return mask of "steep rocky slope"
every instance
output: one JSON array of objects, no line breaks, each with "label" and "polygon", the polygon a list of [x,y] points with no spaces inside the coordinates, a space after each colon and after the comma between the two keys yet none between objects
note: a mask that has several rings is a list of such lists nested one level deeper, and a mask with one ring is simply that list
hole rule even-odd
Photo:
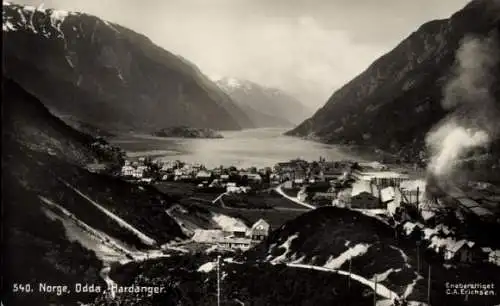
[{"label": "steep rocky slope", "polygon": [[[171,240],[185,237],[178,225],[165,211],[172,204],[172,200],[153,189],[130,184],[108,175],[89,172],[87,164],[105,163],[109,166],[122,163],[121,153],[105,143],[71,128],[54,116],[35,98],[14,82],[4,78],[2,82],[2,196],[4,228],[2,246],[5,266],[4,285],[11,286],[15,283],[37,285],[42,282],[72,286],[76,283],[86,283],[105,286],[99,274],[106,256],[129,254],[125,250],[132,251],[153,248]],[[67,305],[92,298],[92,294],[37,294],[38,286],[34,294],[16,293],[10,290],[4,301],[8,304],[43,305],[53,302]]]},{"label": "steep rocky slope", "polygon": [[[362,73],[334,93],[325,105],[310,118],[288,133],[290,135],[303,136],[327,142],[357,144],[375,147],[401,155],[410,160],[414,160],[425,146],[425,137],[429,130],[454,109],[444,102],[450,82],[462,72],[456,70],[457,52],[466,41],[464,37],[482,38],[499,36],[500,21],[500,0],[475,0],[448,19],[436,20],[426,23],[410,35],[392,50],[377,60]],[[493,100],[500,101],[498,61],[492,77],[488,82]],[[477,95],[470,100],[480,103],[482,97]],[[469,54],[466,58],[473,62],[474,54]],[[457,95],[469,95],[463,91],[457,91]],[[492,54],[500,54],[498,47]]]},{"label": "steep rocky slope", "polygon": [[217,80],[217,85],[231,97],[248,115],[257,127],[288,127],[296,125],[312,114],[311,111],[295,98],[281,90],[273,88],[269,88],[247,80],[242,80],[228,77]]},{"label": "steep rocky slope", "polygon": [[248,125],[249,120],[242,110],[233,103],[231,99],[206,77],[191,63],[161,48],[144,36],[122,26],[108,22],[91,15],[3,3],[4,73],[40,99],[45,105],[62,114],[71,115],[84,122],[109,130],[120,129],[153,130],[172,125],[182,125],[220,129],[239,129],[243,125]]}]

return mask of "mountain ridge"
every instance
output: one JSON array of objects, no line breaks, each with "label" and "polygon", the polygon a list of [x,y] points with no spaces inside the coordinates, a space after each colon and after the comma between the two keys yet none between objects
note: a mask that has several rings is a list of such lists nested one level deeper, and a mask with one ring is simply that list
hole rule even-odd
[{"label": "mountain ridge", "polygon": [[257,127],[289,127],[294,126],[299,123],[306,117],[311,114],[310,110],[294,97],[280,89],[264,86],[252,81],[230,77],[225,77],[217,79],[216,84],[234,100],[249,116]]},{"label": "mountain ridge", "polygon": [[[67,115],[72,115],[85,122],[109,130],[137,129],[148,131],[169,125],[184,125],[224,130],[241,129],[241,123],[246,125],[249,120],[242,110],[195,66],[154,44],[149,38],[132,30],[87,14],[61,11],[4,3],[3,9],[4,73],[42,100],[47,106]],[[30,52],[36,48],[38,52]]]},{"label": "mountain ridge", "polygon": [[[447,19],[436,20],[423,24],[394,48],[375,61],[365,70],[334,93],[324,106],[294,129],[287,132],[287,135],[305,137],[331,143],[344,143],[374,147],[397,155],[406,161],[416,161],[426,149],[425,137],[429,130],[450,113],[441,106],[444,88],[451,77],[450,73],[455,61],[455,53],[467,35],[487,36],[498,32],[500,16],[500,1],[475,0]],[[492,91],[499,101],[498,87]]]}]

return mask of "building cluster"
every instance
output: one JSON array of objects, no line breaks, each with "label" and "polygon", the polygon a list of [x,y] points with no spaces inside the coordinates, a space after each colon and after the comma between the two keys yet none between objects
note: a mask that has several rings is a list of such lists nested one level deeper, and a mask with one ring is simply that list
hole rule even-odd
[{"label": "building cluster", "polygon": [[302,186],[318,182],[328,182],[336,179],[350,172],[352,168],[356,163],[349,161],[328,161],[324,158],[320,156],[319,161],[313,161],[311,162],[300,159],[296,159],[286,162],[276,164],[274,168],[274,175],[279,182],[286,182],[290,188],[296,186]]},{"label": "building cluster", "polygon": [[234,249],[248,250],[250,247],[259,243],[268,237],[270,229],[270,225],[263,219],[260,219],[250,227],[248,227],[244,224],[240,222],[222,229],[212,229],[208,230],[202,229],[196,229],[192,238],[192,241],[209,246],[215,246]]},{"label": "building cluster", "polygon": [[284,180],[283,189],[297,189],[297,199],[317,206],[332,205],[342,207],[362,209],[387,209],[390,204],[396,197],[396,187],[402,182],[409,179],[407,175],[389,170],[383,165],[379,163],[354,163],[349,161],[345,162],[328,162],[321,158],[319,162],[305,163],[298,161],[280,165],[281,175]]},{"label": "building cluster", "polygon": [[271,178],[272,170],[270,167],[258,169],[254,167],[246,169],[238,169],[235,167],[226,167],[222,166],[212,169],[207,169],[204,165],[197,163],[192,164],[179,161],[167,160],[169,161],[151,160],[143,157],[134,161],[126,160],[124,165],[121,170],[121,175],[126,178],[139,180],[144,182],[161,181],[179,181],[196,183],[198,187],[213,188],[226,188],[228,192],[243,192],[247,190],[249,186],[259,185],[263,183],[272,183]]},{"label": "building cluster", "polygon": [[418,247],[433,252],[434,256],[438,257],[446,264],[475,264],[487,262],[500,266],[500,250],[495,250],[490,247],[481,246],[475,242],[465,238],[459,238],[456,232],[443,224],[439,224],[433,227],[427,226],[420,222],[415,222],[407,221],[403,223],[403,233],[408,236],[416,236],[418,243]]}]

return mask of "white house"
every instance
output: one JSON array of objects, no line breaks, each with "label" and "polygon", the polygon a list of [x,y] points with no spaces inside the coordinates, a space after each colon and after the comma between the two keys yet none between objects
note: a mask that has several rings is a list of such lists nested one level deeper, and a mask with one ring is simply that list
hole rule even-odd
[{"label": "white house", "polygon": [[262,178],[260,174],[252,173],[248,173],[250,174],[247,174],[248,179],[253,182],[258,183],[262,181]]},{"label": "white house", "polygon": [[380,190],[380,199],[382,203],[387,204],[393,201],[395,197],[396,191],[395,192],[395,187],[389,186],[391,187],[387,187]]},{"label": "white house", "polygon": [[270,225],[263,219],[259,219],[258,221],[253,224],[249,232],[249,236],[250,236],[252,240],[263,240],[268,237],[270,229]]},{"label": "white house", "polygon": [[133,176],[134,174],[134,172],[135,168],[129,165],[126,165],[122,167],[121,171],[121,175],[124,176]]},{"label": "white house", "polygon": [[145,166],[139,166],[135,169],[134,170],[132,176],[136,178],[141,178],[143,177],[145,172],[147,169],[147,167]]},{"label": "white house", "polygon": [[292,181],[287,181],[283,183],[283,188],[286,189],[292,189],[293,185]]},{"label": "white house", "polygon": [[301,189],[297,194],[297,196],[298,200],[303,202],[305,201],[307,197],[307,192],[306,194],[305,188],[301,188]]},{"label": "white house", "polygon": [[211,177],[211,173],[205,170],[201,170],[196,174],[196,178],[201,179],[207,179]]},{"label": "white house", "polygon": [[249,191],[250,189],[250,187],[246,186],[230,186],[228,182],[228,185],[226,187],[226,192],[229,193],[245,193]]}]

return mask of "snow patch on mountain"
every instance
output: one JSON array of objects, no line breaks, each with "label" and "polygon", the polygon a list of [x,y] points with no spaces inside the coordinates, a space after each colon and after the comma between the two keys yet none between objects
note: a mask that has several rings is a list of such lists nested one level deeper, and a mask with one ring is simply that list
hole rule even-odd
[{"label": "snow patch on mountain", "polygon": [[281,248],[285,250],[282,255],[278,256],[271,261],[271,263],[275,264],[278,263],[285,261],[286,261],[288,254],[289,256],[291,244],[294,239],[298,238],[298,233],[297,233],[287,238],[289,239],[287,239],[279,248]]},{"label": "snow patch on mountain", "polygon": [[57,37],[61,38],[64,37],[61,29],[61,25],[69,15],[76,15],[79,13],[70,12],[62,10],[44,9],[42,5],[38,7],[30,6],[22,6],[5,2],[3,5],[2,19],[3,19],[3,32],[25,30],[37,34],[41,32],[45,37],[50,38],[50,30],[44,27],[40,29],[36,28],[33,21],[35,14],[43,14],[49,18],[51,27],[58,33]]},{"label": "snow patch on mountain", "polygon": [[330,257],[328,261],[326,262],[324,266],[325,268],[334,269],[338,269],[346,262],[350,260],[355,257],[365,254],[370,246],[367,244],[363,244],[359,243],[361,244],[356,244],[355,246],[350,248],[337,257]]}]

